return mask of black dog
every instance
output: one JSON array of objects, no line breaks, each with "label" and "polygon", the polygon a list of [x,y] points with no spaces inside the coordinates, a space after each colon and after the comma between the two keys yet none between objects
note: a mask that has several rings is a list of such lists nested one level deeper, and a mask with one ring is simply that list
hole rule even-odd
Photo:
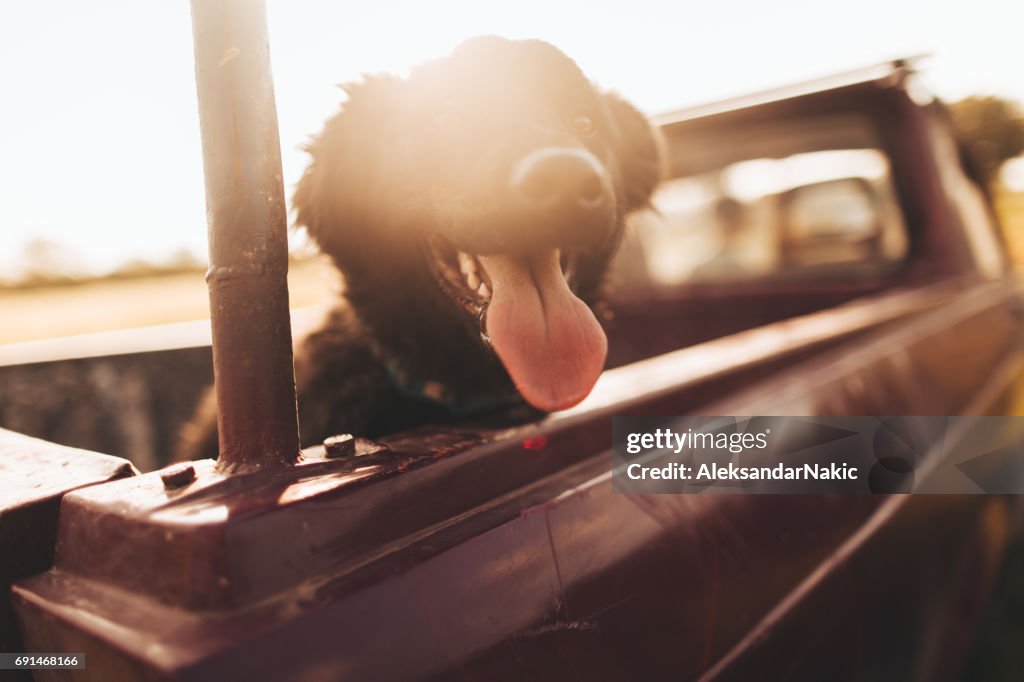
[{"label": "black dog", "polygon": [[[373,436],[429,422],[442,421],[525,401],[543,412],[569,407],[587,396],[604,365],[607,339],[591,308],[599,301],[603,276],[621,238],[626,213],[645,206],[661,175],[660,143],[643,115],[616,95],[598,90],[569,58],[547,43],[484,37],[465,42],[448,57],[417,67],[408,78],[370,77],[345,88],[349,99],[307,148],[312,159],[293,196],[298,221],[345,276],[344,298],[319,330],[304,339],[295,357],[302,444],[306,447],[337,431]],[[186,432],[188,456],[208,456],[216,451],[213,408],[205,408]]]}]

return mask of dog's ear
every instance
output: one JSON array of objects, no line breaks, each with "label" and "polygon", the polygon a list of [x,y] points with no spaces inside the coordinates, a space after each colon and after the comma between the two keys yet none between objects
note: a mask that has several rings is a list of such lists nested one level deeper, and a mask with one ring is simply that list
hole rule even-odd
[{"label": "dog's ear", "polygon": [[366,227],[379,228],[382,221],[378,213],[381,205],[378,195],[382,187],[392,187],[402,166],[402,146],[395,141],[402,131],[404,80],[390,76],[366,76],[362,81],[341,86],[349,96],[339,112],[327,121],[322,131],[305,146],[311,159],[292,196],[297,226],[304,227],[323,252],[333,257],[340,266],[370,256],[384,235],[366,233]]},{"label": "dog's ear", "polygon": [[616,93],[607,91],[604,95],[605,104],[616,128],[613,143],[621,173],[627,210],[634,210],[646,207],[655,188],[665,175],[665,162],[664,143],[661,135],[642,113]]}]

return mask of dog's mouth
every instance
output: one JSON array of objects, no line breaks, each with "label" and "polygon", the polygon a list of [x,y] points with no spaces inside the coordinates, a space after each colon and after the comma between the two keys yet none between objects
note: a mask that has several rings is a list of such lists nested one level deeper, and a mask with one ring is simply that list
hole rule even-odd
[{"label": "dog's mouth", "polygon": [[470,313],[481,319],[481,327],[483,331],[483,318],[492,296],[492,283],[486,270],[482,265],[478,257],[470,253],[459,250],[447,239],[435,234],[427,240],[430,263],[436,279],[447,295]]},{"label": "dog's mouth", "polygon": [[603,368],[607,351],[605,334],[590,308],[573,293],[570,285],[574,259],[552,249],[529,255],[496,254],[483,256],[461,251],[443,237],[434,234],[427,242],[432,267],[441,289],[453,300],[478,319],[482,335],[492,345],[523,397],[533,406],[546,411],[565,409],[581,401],[591,390]]}]

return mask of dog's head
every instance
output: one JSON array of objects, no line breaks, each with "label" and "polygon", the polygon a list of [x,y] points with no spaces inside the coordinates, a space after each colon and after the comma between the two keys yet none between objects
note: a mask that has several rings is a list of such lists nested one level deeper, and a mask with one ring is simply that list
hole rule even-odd
[{"label": "dog's head", "polygon": [[466,41],[451,56],[419,66],[407,78],[373,77],[346,88],[350,98],[309,148],[312,160],[294,195],[298,220],[345,274],[349,297],[358,310],[375,297],[427,302],[442,292],[449,310],[479,326],[482,342],[491,343],[524,399],[543,410],[564,409],[585,397],[605,364],[606,338],[591,309],[608,262],[619,243],[626,212],[645,206],[661,175],[660,145],[646,118],[616,94],[599,91],[570,59],[547,43],[486,37]]}]

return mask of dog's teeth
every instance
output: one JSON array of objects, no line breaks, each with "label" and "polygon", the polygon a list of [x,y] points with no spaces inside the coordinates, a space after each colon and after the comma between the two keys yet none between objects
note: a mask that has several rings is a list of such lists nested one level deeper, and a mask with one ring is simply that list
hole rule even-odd
[{"label": "dog's teeth", "polygon": [[479,287],[476,288],[477,293],[482,297],[486,299],[490,297],[490,291],[486,283],[480,281]]},{"label": "dog's teeth", "polygon": [[475,274],[475,265],[473,257],[461,251],[458,254],[459,266],[462,273],[468,277],[471,274]]},{"label": "dog's teeth", "polygon": [[470,272],[472,273],[467,274],[467,281],[468,287],[472,290],[476,290],[481,283],[480,279],[478,277],[475,272]]}]

